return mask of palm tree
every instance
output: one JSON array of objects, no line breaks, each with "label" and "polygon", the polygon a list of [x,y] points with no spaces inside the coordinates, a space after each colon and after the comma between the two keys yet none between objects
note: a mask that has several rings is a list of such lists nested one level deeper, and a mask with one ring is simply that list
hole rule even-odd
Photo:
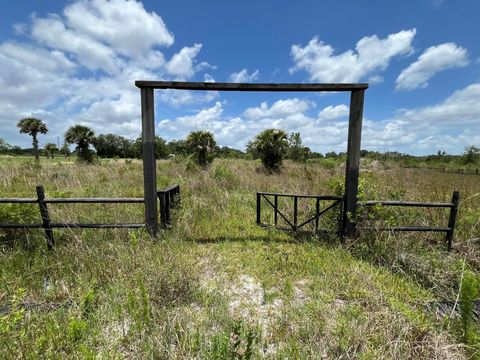
[{"label": "palm tree", "polygon": [[44,147],[46,153],[47,159],[49,156],[50,155],[53,160],[54,158],[54,153],[58,150],[56,145],[53,143],[47,143]]},{"label": "palm tree", "polygon": [[250,145],[258,154],[265,168],[271,171],[279,171],[281,167],[284,155],[287,153],[288,147],[287,133],[282,130],[274,129],[268,129],[258,134]]},{"label": "palm tree", "polygon": [[17,125],[18,128],[20,128],[20,133],[25,133],[31,135],[33,140],[32,143],[36,160],[38,161],[39,159],[38,143],[37,136],[38,133],[45,134],[49,131],[46,125],[42,120],[32,117],[28,117],[20,120]]},{"label": "palm tree", "polygon": [[213,134],[207,131],[196,131],[190,133],[187,138],[186,141],[187,146],[190,150],[195,156],[195,160],[197,163],[205,168],[207,165],[213,161],[213,157],[211,155],[215,149],[216,143],[214,139]]},{"label": "palm tree", "polygon": [[88,162],[92,162],[92,153],[89,148],[89,145],[94,143],[95,138],[95,134],[93,130],[88,127],[80,125],[76,125],[69,128],[65,134],[65,142],[69,144],[75,144],[77,145],[76,149],[78,152],[79,159]]}]

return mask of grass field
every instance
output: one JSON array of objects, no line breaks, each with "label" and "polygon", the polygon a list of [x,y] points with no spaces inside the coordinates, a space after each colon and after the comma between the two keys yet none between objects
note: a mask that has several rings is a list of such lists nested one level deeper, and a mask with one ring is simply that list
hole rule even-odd
[{"label": "grass field", "polygon": [[[281,175],[266,175],[255,161],[217,159],[206,172],[183,159],[157,161],[157,186],[161,188],[177,183],[182,187],[182,205],[173,214],[173,226],[152,240],[144,231],[112,230],[55,230],[56,246],[55,251],[47,252],[42,230],[2,232],[0,283],[0,358],[90,358],[235,359],[263,358],[280,359],[383,359],[453,359],[478,357],[477,324],[469,325],[472,336],[466,339],[460,318],[453,311],[443,318],[435,310],[435,303],[457,300],[463,275],[468,273],[477,278],[480,268],[478,239],[480,231],[480,180],[475,176],[399,168],[391,164],[385,169],[364,164],[361,176],[361,198],[449,202],[454,189],[461,191],[461,204],[453,252],[446,253],[442,234],[390,234],[362,231],[359,239],[342,242],[334,237],[293,234],[255,226],[255,191],[313,194],[342,194],[342,168],[323,165],[321,161],[302,164],[287,162]],[[42,162],[40,168],[27,159],[0,158],[0,197],[35,197],[35,185],[43,183],[48,197],[143,197],[142,163],[135,160],[104,160],[94,165],[83,165],[58,159]],[[143,222],[143,205],[52,205],[49,209],[55,221]],[[402,211],[377,208],[371,216],[389,224],[446,226],[448,213],[442,210],[414,210]],[[39,221],[37,205],[0,205],[0,221]],[[327,217],[324,226],[331,230],[335,216]],[[300,208],[308,214],[311,205],[305,203]],[[265,207],[266,220],[271,220]]]}]

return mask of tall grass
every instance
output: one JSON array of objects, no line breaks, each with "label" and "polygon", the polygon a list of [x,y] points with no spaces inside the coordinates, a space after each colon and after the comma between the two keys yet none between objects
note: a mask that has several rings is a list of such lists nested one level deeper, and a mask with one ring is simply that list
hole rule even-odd
[{"label": "tall grass", "polygon": [[[328,241],[307,234],[296,235],[255,226],[255,191],[313,194],[334,194],[342,191],[342,169],[317,162],[302,164],[286,162],[282,173],[270,175],[262,171],[258,162],[242,160],[216,160],[206,172],[177,159],[157,162],[157,188],[178,183],[182,190],[182,207],[174,211],[172,227],[153,240],[143,231],[113,230],[55,230],[57,245],[54,251],[46,252],[42,231],[33,231],[4,234],[0,256],[0,357],[5,358],[69,357],[136,358],[399,358],[461,358],[467,356],[453,322],[437,318],[427,305],[443,298],[454,299],[457,294],[463,259],[474,274],[478,274],[478,244],[469,240],[478,237],[479,221],[475,200],[480,191],[480,185],[476,177],[441,173],[428,176],[421,170],[399,169],[364,171],[361,176],[362,195],[367,199],[393,199],[424,201],[449,201],[452,190],[460,190],[462,198],[454,250],[450,255],[443,248],[443,236],[436,234],[387,234],[365,233],[353,242]],[[35,185],[44,184],[48,197],[142,197],[142,170],[140,161],[108,160],[90,166],[55,160],[37,167],[25,161],[0,160],[0,197],[34,197]],[[142,205],[52,205],[49,209],[56,221],[143,222]],[[380,209],[377,214],[381,221],[445,225],[449,214],[423,209],[401,215]],[[0,211],[2,221],[14,215],[32,222],[39,221],[36,207],[7,209],[2,205]],[[307,214],[313,205],[306,202],[299,208]]]}]

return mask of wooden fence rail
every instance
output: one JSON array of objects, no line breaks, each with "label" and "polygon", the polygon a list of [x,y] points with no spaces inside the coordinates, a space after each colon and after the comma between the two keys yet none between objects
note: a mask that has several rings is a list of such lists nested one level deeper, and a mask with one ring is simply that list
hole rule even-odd
[{"label": "wooden fence rail", "polygon": [[[52,249],[55,243],[52,229],[57,228],[79,228],[96,229],[119,228],[141,228],[145,227],[145,223],[51,223],[47,204],[61,204],[84,203],[144,203],[144,198],[46,198],[43,185],[36,186],[37,198],[0,198],[0,204],[4,203],[31,204],[38,204],[42,223],[34,223],[30,224],[18,223],[0,223],[0,229],[20,229],[43,228],[45,232],[46,241],[48,249]],[[161,203],[161,210],[162,226],[170,222],[170,210],[175,204],[179,202],[180,191],[179,184],[166,189],[158,191],[157,194]],[[174,199],[174,195],[177,199],[175,203]]]},{"label": "wooden fence rail", "polygon": [[454,191],[452,197],[452,201],[449,203],[416,202],[388,201],[375,201],[359,202],[359,206],[369,207],[378,205],[385,206],[412,207],[443,208],[450,208],[449,221],[447,227],[423,226],[402,226],[392,227],[376,228],[376,230],[381,231],[399,232],[403,231],[436,232],[445,232],[446,236],[445,239],[448,251],[451,250],[454,233],[460,198],[460,194],[458,191]]},{"label": "wooden fence rail", "polygon": [[446,173],[456,174],[473,175],[480,175],[480,169],[478,168],[458,168],[436,167],[426,167],[411,165],[413,166],[401,165],[399,166],[402,168],[414,169],[423,170],[429,170],[441,172]]}]

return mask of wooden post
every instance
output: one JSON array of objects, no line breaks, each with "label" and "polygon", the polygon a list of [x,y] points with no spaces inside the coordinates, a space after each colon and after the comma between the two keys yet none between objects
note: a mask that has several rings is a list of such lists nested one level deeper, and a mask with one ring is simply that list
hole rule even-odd
[{"label": "wooden post", "polygon": [[294,196],[294,223],[293,230],[295,231],[297,230],[298,214],[298,197],[296,196]]},{"label": "wooden post", "polygon": [[162,228],[165,228],[166,226],[166,217],[165,208],[166,204],[165,197],[165,193],[161,191],[157,193],[157,194],[160,204],[160,224]]},{"label": "wooden post", "polygon": [[355,234],[355,219],[358,197],[358,185],[360,160],[361,138],[363,112],[364,94],[364,90],[353,90],[351,93],[348,138],[345,182],[345,204],[343,218],[344,235],[352,238]]},{"label": "wooden post", "polygon": [[260,225],[261,223],[261,197],[260,193],[257,193],[256,196],[256,219],[257,225]]},{"label": "wooden post", "polygon": [[315,230],[316,234],[318,232],[319,222],[320,203],[320,201],[318,197],[316,198],[315,213],[316,216],[315,221]]},{"label": "wooden post", "polygon": [[448,225],[449,230],[446,235],[447,249],[449,251],[451,250],[454,233],[456,221],[456,216],[457,216],[460,197],[460,195],[459,191],[454,191],[452,196],[452,200],[453,206],[451,208]]},{"label": "wooden post", "polygon": [[48,209],[46,203],[44,202],[45,198],[44,189],[42,185],[38,185],[36,188],[38,198],[38,202],[41,216],[42,220],[42,226],[45,232],[47,245],[48,249],[51,250],[54,245],[54,241],[53,232],[50,226],[50,222]]},{"label": "wooden post", "polygon": [[278,195],[274,195],[274,226],[276,227],[278,224]]},{"label": "wooden post", "polygon": [[170,224],[170,218],[171,196],[171,192],[169,191],[164,193],[165,203],[165,207],[164,211],[165,215],[165,224],[168,225]]},{"label": "wooden post", "polygon": [[142,141],[143,161],[144,183],[145,224],[148,232],[154,237],[157,233],[158,227],[157,220],[158,222],[156,191],[156,172],[155,149],[155,132],[154,109],[154,94],[152,88],[141,88],[142,127]]}]

